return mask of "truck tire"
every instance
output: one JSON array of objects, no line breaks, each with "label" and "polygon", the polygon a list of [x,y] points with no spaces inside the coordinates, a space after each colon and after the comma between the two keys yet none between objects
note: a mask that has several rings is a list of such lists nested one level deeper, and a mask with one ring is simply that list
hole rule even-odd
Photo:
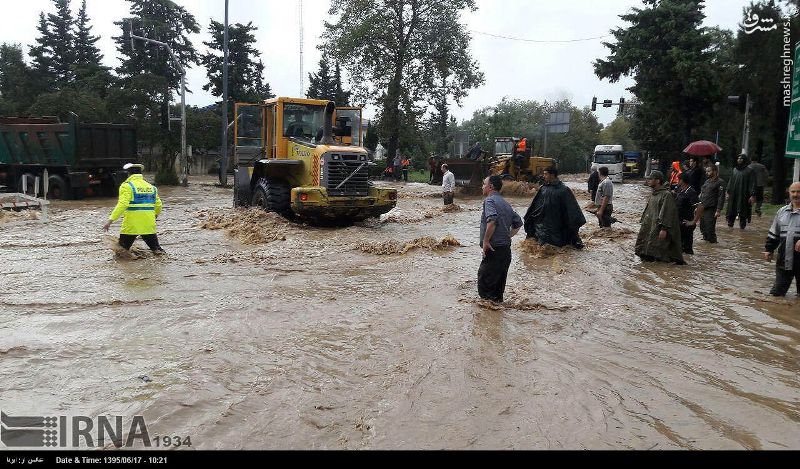
[{"label": "truck tire", "polygon": [[67,183],[62,176],[58,175],[51,175],[48,179],[48,191],[47,198],[51,200],[64,200],[69,199],[70,194]]},{"label": "truck tire", "polygon": [[287,218],[293,218],[293,213],[290,206],[290,190],[288,184],[278,180],[262,178],[257,183],[251,203],[251,205],[260,207],[264,210],[277,213]]}]

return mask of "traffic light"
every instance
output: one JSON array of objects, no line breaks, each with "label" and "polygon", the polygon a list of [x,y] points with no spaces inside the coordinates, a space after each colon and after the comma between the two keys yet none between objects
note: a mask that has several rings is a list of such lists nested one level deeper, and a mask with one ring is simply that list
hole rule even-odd
[{"label": "traffic light", "polygon": [[591,109],[592,111],[596,111],[597,109],[597,97],[593,97],[592,102]]},{"label": "traffic light", "polygon": [[619,109],[619,113],[622,114],[624,110],[625,104],[625,99],[623,96],[621,99],[620,97]]}]

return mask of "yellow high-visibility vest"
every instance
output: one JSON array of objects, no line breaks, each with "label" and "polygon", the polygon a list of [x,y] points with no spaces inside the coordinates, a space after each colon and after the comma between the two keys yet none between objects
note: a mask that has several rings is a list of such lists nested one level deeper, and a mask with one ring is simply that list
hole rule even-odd
[{"label": "yellow high-visibility vest", "polygon": [[157,188],[145,181],[141,174],[133,174],[120,185],[118,203],[109,217],[112,222],[117,220],[120,216],[124,216],[120,234],[139,235],[156,234],[156,218],[162,210],[162,202],[158,194]]}]

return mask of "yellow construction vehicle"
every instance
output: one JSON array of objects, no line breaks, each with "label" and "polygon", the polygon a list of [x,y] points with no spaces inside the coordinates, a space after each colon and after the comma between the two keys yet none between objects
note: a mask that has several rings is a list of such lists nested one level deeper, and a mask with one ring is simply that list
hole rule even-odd
[{"label": "yellow construction vehicle", "polygon": [[336,105],[332,101],[279,97],[258,104],[240,103],[235,104],[234,139],[234,207],[258,206],[291,218],[297,216],[313,222],[326,223],[347,223],[381,215],[396,207],[397,190],[374,187],[368,177],[370,161],[366,150],[360,146],[360,109],[357,125],[359,143],[353,141],[353,129],[337,127],[335,137],[333,123]]},{"label": "yellow construction vehicle", "polygon": [[363,147],[362,122],[362,108],[359,107],[341,106],[335,108],[334,119],[334,138],[338,144],[346,146],[352,146]]},{"label": "yellow construction vehicle", "polygon": [[546,168],[556,165],[556,161],[551,158],[531,156],[532,150],[530,145],[525,145],[524,149],[520,147],[521,139],[516,137],[496,137],[494,154],[489,161],[489,175],[500,175],[507,179],[531,182],[541,182],[542,174]]}]

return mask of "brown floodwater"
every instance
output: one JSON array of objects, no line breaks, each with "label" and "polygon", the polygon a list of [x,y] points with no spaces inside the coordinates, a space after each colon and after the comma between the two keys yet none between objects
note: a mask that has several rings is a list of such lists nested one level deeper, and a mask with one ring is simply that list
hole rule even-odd
[{"label": "brown floodwater", "polygon": [[[144,415],[150,434],[191,436],[194,449],[512,448],[517,449],[800,449],[800,303],[793,288],[785,300],[768,297],[775,265],[759,259],[770,219],[757,219],[744,231],[718,226],[720,244],[707,245],[696,232],[696,253],[684,267],[640,263],[632,250],[647,189],[635,183],[617,186],[615,229],[599,230],[591,214],[582,232],[586,250],[543,250],[516,239],[504,305],[497,306],[477,301],[479,197],[455,198],[460,210],[442,211],[435,187],[419,184],[400,185],[399,207],[382,218],[347,228],[317,228],[286,222],[269,214],[230,210],[231,193],[205,179],[185,188],[161,188],[165,209],[159,220],[159,237],[168,257],[118,258],[101,228],[115,201],[99,199],[53,203],[49,222],[0,225],[0,406],[9,415]],[[513,197],[508,200],[523,215],[531,197]],[[584,206],[588,201],[580,183],[572,183]]]}]

